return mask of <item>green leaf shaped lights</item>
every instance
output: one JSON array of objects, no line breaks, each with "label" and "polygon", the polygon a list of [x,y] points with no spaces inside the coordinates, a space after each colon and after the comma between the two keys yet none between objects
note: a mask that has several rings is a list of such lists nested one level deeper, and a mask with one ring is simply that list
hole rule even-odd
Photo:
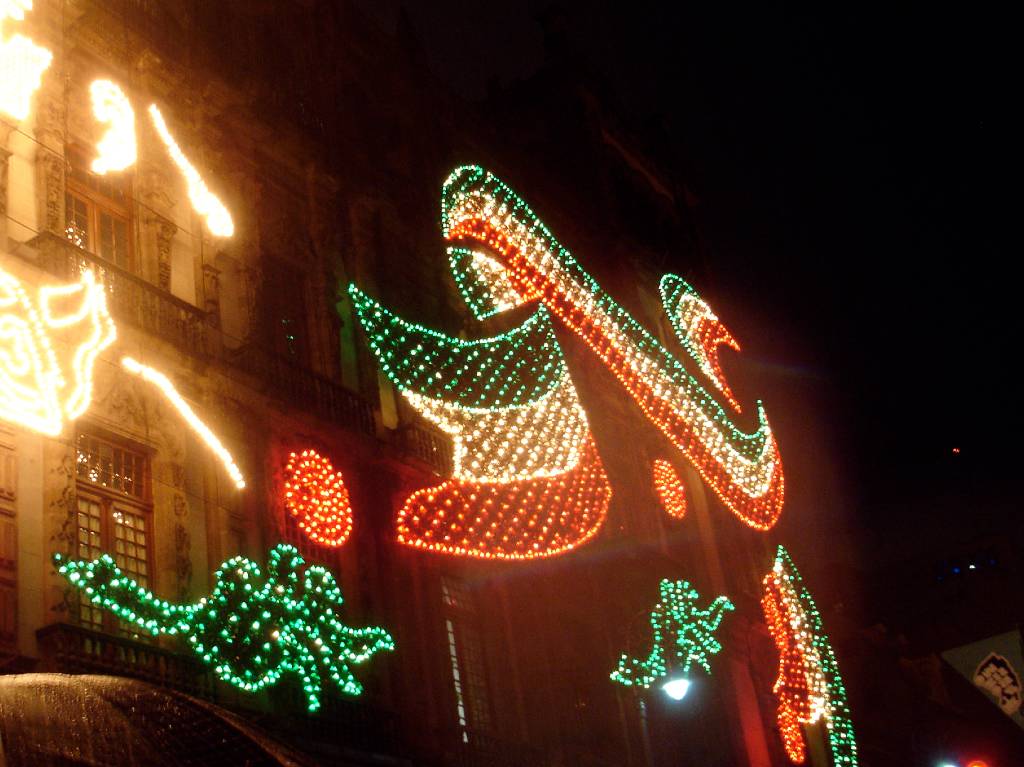
[{"label": "green leaf shaped lights", "polygon": [[356,696],[364,689],[353,673],[352,666],[364,663],[380,650],[394,650],[395,643],[388,631],[378,627],[353,628],[344,624],[338,614],[344,599],[332,573],[320,566],[307,566],[295,547],[279,543],[270,551],[265,575],[258,565],[241,555],[228,560],[216,572],[213,593],[194,604],[179,605],[162,600],[124,574],[107,553],[94,560],[65,560],[58,554],[53,557],[60,573],[99,606],[154,635],[164,634],[185,636],[193,651],[224,681],[252,693],[276,683],[283,674],[292,673],[302,681],[309,711],[318,710],[325,680],[332,682],[345,694]]},{"label": "green leaf shaped lights", "polygon": [[660,598],[649,615],[653,636],[653,647],[645,659],[632,658],[623,654],[616,670],[609,675],[612,680],[626,686],[639,686],[647,688],[658,679],[668,676],[670,670],[685,677],[694,663],[711,673],[711,657],[723,649],[715,634],[726,611],[734,610],[734,606],[726,596],[719,596],[705,609],[698,608],[699,593],[688,581],[663,579],[660,585]]}]

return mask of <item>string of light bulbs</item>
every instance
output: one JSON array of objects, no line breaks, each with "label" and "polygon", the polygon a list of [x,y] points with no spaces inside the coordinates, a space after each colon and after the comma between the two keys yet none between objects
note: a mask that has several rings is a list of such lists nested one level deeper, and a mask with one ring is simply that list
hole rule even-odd
[{"label": "string of light bulbs", "polygon": [[786,751],[792,763],[801,764],[806,760],[806,748],[801,725],[824,720],[834,765],[838,767],[854,767],[858,764],[857,749],[846,692],[831,644],[824,633],[820,614],[794,563],[784,548],[779,545],[773,568],[765,577],[762,604],[765,616],[779,653],[779,673],[773,688],[779,700],[777,719]]},{"label": "string of light bulbs", "polygon": [[715,636],[725,612],[734,610],[733,603],[725,596],[716,597],[706,608],[697,608],[699,593],[688,581],[663,579],[659,586],[659,598],[650,614],[649,620],[652,632],[652,648],[645,659],[635,658],[622,654],[617,669],[609,675],[612,680],[627,687],[636,685],[645,688],[672,672],[687,677],[694,662],[707,673],[711,674],[711,657],[721,651],[722,645]]},{"label": "string of light bulbs", "polygon": [[[762,530],[772,526],[781,511],[785,489],[779,452],[762,406],[758,404],[758,430],[749,434],[739,429],[717,401],[662,345],[611,298],[556,239],[522,199],[496,177],[476,165],[457,168],[445,183],[442,198],[442,229],[448,241],[468,241],[487,248],[505,268],[516,295],[525,301],[539,300],[582,338],[622,383],[654,424],[683,452],[724,503],[746,523]],[[468,272],[456,281],[464,292],[480,294],[489,277],[466,259],[459,261]]]},{"label": "string of light bulbs", "polygon": [[250,694],[276,684],[284,674],[296,675],[303,687],[309,712],[320,709],[324,683],[331,682],[345,694],[356,696],[364,690],[351,668],[367,661],[377,652],[394,650],[395,644],[390,634],[381,627],[351,628],[341,621],[342,592],[331,572],[320,566],[308,566],[295,547],[280,543],[269,552],[266,574],[256,563],[239,555],[225,562],[215,573],[213,593],[193,604],[176,604],[163,600],[122,572],[108,553],[93,560],[66,560],[58,554],[53,556],[59,572],[73,586],[83,591],[92,603],[154,635],[166,634],[185,638],[194,653],[224,681]]}]

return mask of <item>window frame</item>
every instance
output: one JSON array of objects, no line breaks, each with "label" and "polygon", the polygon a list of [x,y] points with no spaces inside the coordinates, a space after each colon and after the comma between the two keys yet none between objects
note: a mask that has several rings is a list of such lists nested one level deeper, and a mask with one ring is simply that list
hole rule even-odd
[{"label": "window frame", "polygon": [[[132,208],[132,178],[129,171],[101,176],[93,173],[89,169],[86,152],[79,145],[68,145],[67,150],[67,170],[65,180],[65,214],[64,218],[65,236],[78,247],[107,263],[137,276],[140,270],[135,251],[134,220]],[[125,264],[113,260],[101,254],[100,247],[101,217],[102,213],[125,224]],[[87,227],[85,231],[86,241],[82,244],[77,243],[69,230],[72,220],[68,210],[70,200],[76,200],[85,206]],[[76,177],[78,173],[87,178],[91,178],[122,187],[123,200],[116,199]]]},{"label": "window frame", "polygon": [[[110,555],[116,560],[128,556],[127,552],[122,555],[117,553],[117,522],[114,515],[119,511],[141,517],[144,522],[145,545],[144,572],[124,570],[132,578],[142,575],[146,578],[145,588],[152,589],[155,566],[154,512],[151,485],[152,467],[152,452],[126,440],[111,437],[88,427],[77,429],[75,447],[76,454],[74,522],[75,536],[73,545],[76,558],[83,556],[81,501],[92,502],[99,506],[99,551]],[[82,453],[78,444],[83,436],[141,459],[141,493],[134,494],[107,486],[82,475],[78,470],[78,458]],[[75,624],[87,629],[118,636],[126,636],[136,639],[146,639],[107,611],[103,611],[99,623],[84,618],[83,609],[95,609],[83,595],[83,600],[73,603],[72,618]],[[90,557],[94,556],[91,551],[83,555]]]}]

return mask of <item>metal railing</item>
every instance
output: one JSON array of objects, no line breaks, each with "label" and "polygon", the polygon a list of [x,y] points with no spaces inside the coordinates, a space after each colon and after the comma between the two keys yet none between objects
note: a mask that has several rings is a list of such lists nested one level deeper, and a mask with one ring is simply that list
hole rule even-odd
[{"label": "metal railing", "polygon": [[91,270],[106,288],[108,308],[114,319],[134,326],[171,343],[186,353],[199,357],[220,359],[257,379],[259,388],[284,402],[306,408],[324,418],[364,434],[375,435],[375,424],[372,406],[361,396],[287,358],[272,354],[252,344],[233,350],[224,349],[213,330],[213,319],[206,312],[135,275],[88,252],[69,241],[51,233],[43,233],[30,243],[37,249],[39,266],[63,281],[77,281],[85,270]]},{"label": "metal railing", "polygon": [[70,282],[77,281],[86,270],[92,270],[98,279],[106,288],[108,309],[115,320],[128,323],[170,342],[187,353],[198,356],[209,355],[207,328],[209,321],[205,312],[128,271],[104,260],[52,233],[43,233],[31,243],[37,248],[40,266],[58,278]]},{"label": "metal railing", "polygon": [[36,631],[42,657],[47,664],[62,673],[98,673],[132,677],[212,700],[214,696],[214,682],[212,674],[196,659],[127,638],[100,633],[77,625],[59,623],[46,626]]},{"label": "metal railing", "polygon": [[363,434],[374,435],[376,430],[372,406],[363,397],[310,370],[293,360],[286,357],[270,353],[255,345],[249,344],[237,349],[225,351],[225,358],[233,366],[256,379],[261,390],[291,405],[305,408],[325,419],[348,427]]},{"label": "metal railing", "polygon": [[429,465],[440,476],[447,477],[451,475],[453,470],[453,446],[450,438],[440,431],[416,424],[404,424],[398,428],[397,436],[401,449],[410,455]]}]

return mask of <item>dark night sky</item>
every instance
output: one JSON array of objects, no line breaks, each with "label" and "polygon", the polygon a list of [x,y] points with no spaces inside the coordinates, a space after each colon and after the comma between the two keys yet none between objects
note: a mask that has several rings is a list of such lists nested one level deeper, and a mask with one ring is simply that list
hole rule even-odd
[{"label": "dark night sky", "polygon": [[[556,4],[568,22],[570,46],[587,71],[611,85],[636,133],[656,147],[661,160],[698,195],[720,294],[771,326],[740,337],[748,351],[823,377],[834,398],[834,426],[857,505],[884,537],[919,521],[943,529],[951,541],[999,526],[1007,508],[1019,507],[1012,490],[1016,381],[1007,372],[1015,321],[1014,288],[1007,266],[1015,249],[1008,236],[1010,103],[1020,89],[1011,81],[1005,20],[977,9],[878,11],[859,6],[801,12],[703,2],[686,9],[641,1],[604,6],[574,1],[485,4],[435,0],[404,5],[436,75],[468,100],[481,99],[490,80],[506,84],[536,73],[548,58],[538,14]],[[375,5],[383,19],[398,8]]]}]

